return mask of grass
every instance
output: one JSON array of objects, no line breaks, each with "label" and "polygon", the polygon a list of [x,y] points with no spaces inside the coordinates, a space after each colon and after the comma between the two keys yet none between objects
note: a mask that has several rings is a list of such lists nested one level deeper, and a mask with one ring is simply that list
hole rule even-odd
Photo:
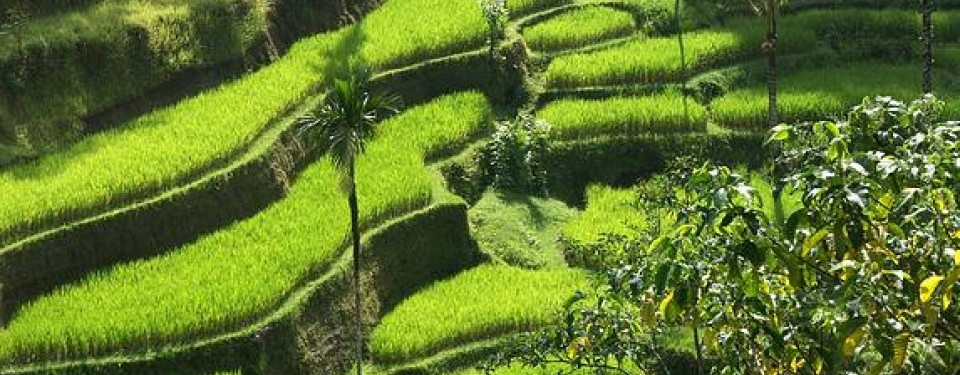
[{"label": "grass", "polygon": [[[598,51],[557,57],[549,65],[546,72],[548,86],[554,88],[564,88],[635,83],[674,82],[679,80],[683,74],[680,62],[680,53],[676,36],[634,40],[618,46]],[[719,64],[730,63],[747,57],[760,55],[759,45],[765,36],[765,30],[761,24],[751,19],[741,19],[721,29],[701,30],[687,33],[684,40],[686,49],[687,66],[692,72]],[[792,33],[782,32],[780,43],[781,51],[785,53],[805,45],[813,45],[814,37],[812,31]]]},{"label": "grass", "polygon": [[[497,368],[489,375],[555,375],[559,374],[572,375],[596,375],[600,374],[607,375],[622,375],[623,372],[615,370],[595,370],[585,369],[573,370],[571,366],[567,365],[552,364],[541,367],[527,367],[520,365],[512,365],[508,367]],[[453,373],[455,375],[488,375],[482,370],[471,368],[467,369],[463,369]],[[634,371],[640,371],[626,364],[625,367]],[[630,372],[633,373],[641,373],[639,372]]]},{"label": "grass", "polygon": [[[596,244],[609,235],[629,237],[636,233],[651,229],[655,232],[670,231],[677,220],[676,213],[658,202],[652,202],[650,194],[664,191],[663,179],[668,177],[660,175],[630,188],[617,188],[601,185],[592,185],[587,188],[586,194],[587,206],[580,216],[566,223],[561,232],[561,237],[568,251],[577,249],[581,245]],[[794,194],[790,188],[785,189],[779,204],[774,198],[773,187],[769,179],[760,174],[741,170],[740,173],[748,176],[750,184],[755,188],[758,206],[770,218],[782,224],[788,216],[802,207],[799,194]],[[682,200],[686,193],[680,188],[674,188],[673,195]],[[660,227],[650,227],[656,224]]]},{"label": "grass", "polygon": [[395,363],[429,356],[443,349],[507,334],[534,329],[554,321],[564,302],[578,290],[589,288],[588,276],[582,271],[567,269],[540,271],[524,270],[507,266],[483,265],[442,282],[436,283],[403,302],[384,318],[371,337],[370,348],[374,363]]},{"label": "grass", "polygon": [[[899,10],[867,11],[863,10],[833,10],[829,11],[809,11],[783,17],[780,24],[778,51],[781,55],[812,51],[820,45],[829,45],[851,60],[866,58],[882,58],[892,55],[898,58],[910,57],[915,44],[904,49],[904,43],[911,43],[919,29],[919,16],[914,12]],[[550,63],[546,75],[549,87],[558,88],[636,83],[673,82],[683,77],[676,36],[636,40],[603,50],[558,57]],[[725,27],[688,32],[685,36],[688,66],[694,72],[719,65],[762,56],[761,43],[765,38],[766,26],[758,16],[733,19]],[[938,40],[953,41],[960,37],[960,27],[956,27],[960,12],[937,12]]]},{"label": "grass", "polygon": [[[52,361],[117,353],[138,352],[165,345],[191,342],[199,338],[241,327],[273,309],[295,288],[314,272],[328,264],[338,255],[349,229],[348,210],[337,173],[328,159],[323,159],[305,170],[291,188],[288,196],[251,218],[237,223],[160,257],[121,265],[60,289],[24,307],[0,334],[0,361],[8,363],[30,362],[41,358]],[[358,165],[358,188],[362,225],[369,227],[392,215],[427,205],[431,199],[432,177],[424,167],[424,158],[467,142],[490,122],[491,110],[485,98],[479,93],[465,93],[440,98],[429,104],[412,109],[384,124],[381,133],[370,145]]]},{"label": "grass", "polygon": [[[190,13],[201,12],[206,8],[227,8],[245,6],[255,10],[246,21],[254,21],[237,29],[245,34],[241,39],[251,44],[266,22],[267,2],[260,0],[247,1],[233,0],[199,0],[195,1],[179,0],[152,1],[148,0],[114,0],[110,1],[99,1],[87,7],[71,9],[63,12],[30,18],[20,26],[12,30],[10,35],[2,37],[12,43],[4,43],[0,49],[0,59],[8,59],[16,55],[17,49],[46,48],[59,45],[74,45],[81,41],[91,42],[112,40],[123,36],[124,32],[133,27],[139,27],[153,31],[160,31],[164,22],[189,20]],[[179,35],[180,41],[193,39],[197,35]],[[164,43],[176,43],[176,40],[157,40],[157,47]],[[183,27],[179,32],[194,32],[199,31]],[[161,39],[170,35],[155,35]]]},{"label": "grass", "polygon": [[[864,97],[878,95],[893,96],[902,100],[911,100],[920,96],[921,86],[920,66],[900,66],[875,64],[856,64],[845,67],[814,69],[785,74],[780,77],[778,95],[778,108],[781,122],[830,119],[844,115],[852,105],[859,104]],[[716,121],[729,128],[757,130],[767,128],[767,90],[765,85],[736,90],[715,100],[712,104]],[[935,82],[941,85],[938,91],[948,93],[949,75],[941,75]],[[959,103],[951,102],[947,112],[956,115]]]},{"label": "grass", "polygon": [[623,11],[602,7],[583,7],[557,16],[523,30],[524,39],[533,49],[541,51],[551,51],[582,47],[588,44],[631,34],[637,27],[632,15]]},{"label": "grass", "polygon": [[546,198],[534,197],[508,192],[487,191],[470,210],[470,221],[474,236],[481,250],[508,264],[528,268],[554,268],[566,266],[558,241],[559,230],[563,223],[575,217],[577,211],[559,201]]},{"label": "grass", "polygon": [[692,99],[688,99],[689,121],[685,115],[682,94],[669,93],[640,97],[620,97],[598,100],[567,99],[550,103],[537,113],[538,117],[553,125],[553,138],[565,140],[603,136],[621,136],[657,133],[664,134],[706,131],[706,111]]},{"label": "grass", "polygon": [[638,198],[638,192],[633,189],[619,189],[602,185],[589,185],[585,194],[587,205],[580,217],[567,223],[562,230],[562,237],[564,242],[593,243],[599,240],[602,234],[610,234],[626,236],[641,228],[645,228],[653,218],[647,216],[655,211],[643,206]]},{"label": "grass", "polygon": [[512,16],[529,14],[541,10],[570,3],[570,0],[508,0],[506,3],[508,11]]},{"label": "grass", "polygon": [[244,78],[134,120],[114,130],[89,137],[63,151],[48,155],[34,162],[0,171],[0,238],[37,229],[52,222],[70,220],[91,214],[106,207],[114,207],[176,185],[235,155],[254,140],[272,121],[314,92],[323,81],[325,65],[332,59],[342,59],[355,54],[380,69],[478,47],[482,42],[485,25],[472,0],[393,0],[372,13],[360,24],[335,33],[313,37],[296,44],[283,59]]}]

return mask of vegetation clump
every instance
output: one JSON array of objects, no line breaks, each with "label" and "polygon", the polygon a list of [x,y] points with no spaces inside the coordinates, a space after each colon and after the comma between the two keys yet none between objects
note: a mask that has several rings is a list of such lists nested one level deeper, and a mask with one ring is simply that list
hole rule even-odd
[{"label": "vegetation clump", "polygon": [[960,133],[956,124],[938,121],[942,103],[928,96],[908,104],[886,97],[866,100],[839,122],[826,121],[777,126],[770,139],[783,145],[779,162],[789,166],[791,172],[780,182],[797,190],[802,206],[794,212],[765,211],[750,180],[726,167],[707,165],[673,177],[687,193],[669,196],[663,204],[673,210],[676,220],[670,227],[650,226],[618,241],[597,244],[602,252],[631,243],[629,257],[611,257],[606,266],[607,286],[588,299],[581,295],[567,309],[562,327],[523,337],[495,363],[519,362],[534,365],[560,361],[572,368],[621,368],[634,365],[655,372],[664,364],[656,359],[663,353],[655,338],[681,326],[693,331],[694,369],[715,374],[800,373],[956,373],[960,368],[956,282],[960,279],[960,252],[956,251],[960,222],[956,199]]}]

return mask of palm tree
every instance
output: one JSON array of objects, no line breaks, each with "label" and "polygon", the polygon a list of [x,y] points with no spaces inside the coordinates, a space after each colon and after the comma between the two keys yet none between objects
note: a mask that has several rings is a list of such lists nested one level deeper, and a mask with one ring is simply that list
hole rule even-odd
[{"label": "palm tree", "polygon": [[754,9],[759,13],[767,16],[767,37],[763,44],[762,48],[767,55],[768,59],[768,126],[771,128],[777,126],[779,121],[778,110],[778,95],[777,97],[778,83],[777,64],[778,60],[777,51],[777,45],[779,37],[778,32],[778,24],[779,10],[782,0],[763,0],[759,7],[754,3]]},{"label": "palm tree", "polygon": [[923,73],[923,91],[926,95],[933,92],[933,79],[932,75],[934,63],[932,45],[933,37],[933,29],[932,14],[934,10],[934,0],[921,0],[922,26],[921,38],[923,45],[923,58],[924,62]]},{"label": "palm tree", "polygon": [[356,160],[364,151],[366,143],[374,135],[378,121],[386,116],[397,112],[398,101],[396,97],[383,95],[372,92],[370,88],[370,74],[367,69],[353,67],[346,78],[335,80],[331,91],[323,102],[315,111],[301,118],[301,131],[311,133],[327,151],[335,166],[341,171],[342,185],[347,193],[350,213],[353,253],[353,273],[355,297],[356,360],[357,374],[362,374],[363,354],[363,326],[361,310],[361,288],[360,279],[361,251],[359,217],[356,183]]},{"label": "palm tree", "polygon": [[685,48],[683,36],[682,11],[682,0],[675,0],[675,19],[677,30],[677,34],[680,57],[680,79],[681,89],[683,96],[684,118],[689,122],[689,112],[687,100],[687,82],[688,80]]}]

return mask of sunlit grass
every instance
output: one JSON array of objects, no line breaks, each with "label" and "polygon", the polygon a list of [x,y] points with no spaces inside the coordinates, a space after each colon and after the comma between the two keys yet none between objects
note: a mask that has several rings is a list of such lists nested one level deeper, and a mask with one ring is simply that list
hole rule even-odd
[{"label": "sunlit grass", "polygon": [[706,131],[706,111],[692,99],[687,100],[688,113],[684,114],[684,101],[682,95],[674,93],[666,93],[640,97],[617,97],[599,100],[588,100],[574,99],[557,101],[549,104],[538,112],[536,116],[552,124],[554,138],[566,140],[602,136],[623,136],[659,133],[660,134]]},{"label": "sunlit grass", "polygon": [[[68,285],[22,309],[0,334],[0,360],[16,362],[64,359],[143,350],[169,344],[186,343],[203,336],[238,328],[271,310],[315,269],[332,261],[345,241],[349,229],[348,210],[336,171],[326,158],[306,169],[293,185],[287,197],[251,218],[235,224],[158,258],[126,264],[98,273],[75,285]],[[426,205],[431,199],[432,179],[423,164],[424,156],[466,142],[488,123],[492,111],[484,97],[476,92],[444,97],[426,105],[412,109],[384,124],[382,132],[372,143],[358,165],[358,189],[362,224],[369,226],[390,216]]]},{"label": "sunlit grass", "polygon": [[[857,64],[845,67],[814,69],[784,74],[779,78],[778,109],[781,123],[808,120],[826,120],[843,116],[851,106],[859,104],[865,97],[879,95],[891,96],[902,99],[917,98],[921,93],[921,76],[919,67],[875,64]],[[747,129],[767,129],[768,91],[765,84],[753,87],[737,90],[715,100],[712,105],[717,122],[730,128]],[[944,80],[935,81],[941,85],[941,93],[946,97],[951,97]],[[947,111],[956,113],[957,105],[951,104]]]},{"label": "sunlit grass", "polygon": [[507,334],[535,329],[556,320],[564,302],[578,290],[585,290],[590,286],[584,271],[569,269],[541,271],[524,270],[507,266],[485,265],[462,273],[448,280],[433,285],[406,300],[384,318],[375,330],[371,339],[370,347],[374,362],[386,363],[412,360],[431,355],[443,349]]},{"label": "sunlit grass", "polygon": [[523,32],[524,39],[534,50],[549,51],[581,47],[591,43],[628,35],[636,29],[636,25],[632,15],[623,11],[602,7],[587,7],[571,11],[552,18],[546,21],[527,28]]},{"label": "sunlit grass", "polygon": [[393,0],[371,14],[360,24],[335,33],[316,36],[297,43],[283,59],[242,79],[133,120],[114,130],[87,138],[63,151],[48,155],[34,162],[0,171],[0,236],[57,219],[69,220],[109,206],[116,206],[153,192],[173,186],[225,159],[230,159],[250,143],[276,118],[315,91],[325,78],[323,69],[330,61],[356,54],[378,69],[479,47],[486,26],[474,0]]}]

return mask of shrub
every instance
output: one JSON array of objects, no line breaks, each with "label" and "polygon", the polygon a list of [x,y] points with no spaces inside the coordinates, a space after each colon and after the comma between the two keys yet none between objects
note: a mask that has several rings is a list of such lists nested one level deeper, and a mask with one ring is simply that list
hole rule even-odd
[{"label": "shrub", "polygon": [[650,338],[678,325],[692,328],[699,367],[722,373],[765,371],[801,373],[954,373],[960,369],[960,343],[956,331],[958,311],[956,285],[960,279],[960,254],[954,250],[960,215],[956,209],[958,128],[955,123],[940,123],[938,117],[943,104],[929,95],[908,105],[885,96],[866,100],[851,111],[843,122],[824,121],[779,126],[771,131],[771,141],[783,143],[784,152],[777,162],[791,168],[784,182],[799,192],[802,207],[781,221],[763,210],[755,188],[748,180],[728,168],[708,165],[674,177],[689,194],[678,195],[669,206],[677,214],[678,223],[650,238],[634,237],[637,259],[608,269],[607,286],[598,290],[596,299],[575,301],[565,310],[566,324],[521,342],[507,356],[528,364],[562,362],[576,368],[604,367],[612,360],[655,371],[658,346]]},{"label": "shrub", "polygon": [[483,185],[502,189],[541,194],[546,192],[546,173],[543,167],[543,163],[549,155],[551,126],[546,122],[526,116],[520,116],[515,121],[503,122],[498,123],[491,139],[477,155],[477,163],[481,171],[481,180]]}]

